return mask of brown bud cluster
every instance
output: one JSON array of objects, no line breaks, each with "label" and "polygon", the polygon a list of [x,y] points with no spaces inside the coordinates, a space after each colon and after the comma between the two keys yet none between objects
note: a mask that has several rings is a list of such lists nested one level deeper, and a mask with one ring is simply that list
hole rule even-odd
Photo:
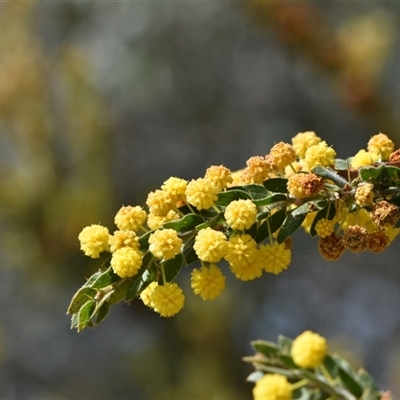
[{"label": "brown bud cluster", "polygon": [[322,178],[313,173],[306,173],[308,174],[301,173],[290,175],[288,180],[287,187],[290,194],[297,198],[303,198],[307,197],[314,196],[324,188],[324,182]]},{"label": "brown bud cluster", "polygon": [[389,245],[390,241],[389,237],[382,231],[377,231],[379,232],[370,233],[368,236],[368,249],[374,252],[379,253],[383,251]]},{"label": "brown bud cluster", "polygon": [[365,228],[358,225],[349,226],[342,236],[343,243],[345,248],[355,253],[358,253],[368,249],[368,232]]},{"label": "brown bud cluster", "polygon": [[329,236],[320,239],[318,243],[318,248],[320,253],[325,259],[329,261],[333,261],[339,259],[342,255],[345,249],[342,239],[334,233]]},{"label": "brown bud cluster", "polygon": [[398,220],[400,216],[399,209],[398,207],[384,200],[381,200],[375,204],[374,208],[371,214],[372,220],[377,226],[382,227],[394,226]]}]

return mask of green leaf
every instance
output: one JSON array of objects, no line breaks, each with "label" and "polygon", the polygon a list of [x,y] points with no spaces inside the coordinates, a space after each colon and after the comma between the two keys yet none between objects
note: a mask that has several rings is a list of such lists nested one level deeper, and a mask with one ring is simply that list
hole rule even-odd
[{"label": "green leaf", "polygon": [[364,167],[360,168],[359,173],[362,180],[366,182],[371,183],[379,190],[384,190],[392,186],[399,186],[400,182],[400,168],[392,166],[382,165],[378,167]]},{"label": "green leaf", "polygon": [[309,210],[309,205],[306,203],[291,212],[287,217],[283,223],[278,235],[277,239],[278,243],[282,243],[296,231],[300,227],[304,220],[307,214],[308,208]]},{"label": "green leaf", "polygon": [[122,301],[126,298],[128,290],[131,285],[131,279],[124,278],[119,282],[114,285],[113,286],[113,290],[111,294],[108,299],[109,304],[110,306]]},{"label": "green leaf", "polygon": [[184,256],[186,264],[189,265],[199,260],[199,259],[195,251],[192,247]]},{"label": "green leaf", "polygon": [[247,185],[243,185],[242,188],[245,191],[250,195],[251,199],[255,201],[264,199],[270,196],[270,192],[266,189],[264,185],[258,184],[249,184]]},{"label": "green leaf", "polygon": [[[180,253],[172,259],[165,262],[164,265],[165,277],[167,282],[171,282],[177,275],[181,269],[182,267],[183,261],[183,257]],[[162,284],[162,278],[160,278],[161,280],[160,284]]]},{"label": "green leaf", "polygon": [[376,384],[372,377],[369,374],[369,373],[362,368],[361,367],[358,371],[358,377],[360,382],[363,386],[363,387],[379,393],[379,389]]},{"label": "green leaf", "polygon": [[100,324],[107,316],[109,312],[110,308],[108,302],[104,302],[98,311],[98,313],[96,319],[96,325]]},{"label": "green leaf", "polygon": [[251,195],[243,189],[243,186],[234,186],[236,187],[232,187],[227,190],[223,192],[219,192],[218,194],[218,198],[216,202],[216,205],[221,206],[225,206],[229,205],[232,201],[242,199],[250,199]]},{"label": "green leaf", "polygon": [[152,230],[147,232],[141,236],[139,238],[140,249],[144,252],[148,250],[149,246],[149,245],[148,241],[151,234],[154,233],[155,230]]},{"label": "green leaf", "polygon": [[363,391],[356,374],[348,363],[348,362],[341,358],[337,356],[333,356],[339,368],[339,375],[341,380],[343,384],[352,394],[358,398],[361,396]]},{"label": "green leaf", "polygon": [[342,188],[348,184],[348,181],[340,176],[335,171],[330,168],[320,167],[316,167],[311,170],[315,173],[315,174],[332,181],[339,187]]},{"label": "green leaf", "polygon": [[251,344],[254,349],[258,352],[263,354],[268,358],[272,356],[273,357],[277,356],[280,351],[280,350],[276,344],[271,342],[260,340],[256,340],[258,341],[252,341]]},{"label": "green leaf", "polygon": [[278,345],[282,352],[282,353],[286,354],[290,354],[290,352],[292,345],[293,340],[282,335],[279,335],[278,338]]},{"label": "green leaf", "polygon": [[352,157],[346,160],[342,159],[335,159],[335,163],[334,164],[335,170],[348,170],[351,166],[351,161]]},{"label": "green leaf", "polygon": [[91,300],[87,302],[86,302],[81,308],[78,313],[78,317],[77,328],[78,332],[82,331],[85,327],[89,325],[90,321],[93,316],[93,311],[95,310],[96,302],[97,301]]},{"label": "green leaf", "polygon": [[323,361],[324,366],[327,370],[332,378],[336,378],[338,375],[339,367],[336,362],[336,360],[329,355],[326,355]]},{"label": "green leaf", "polygon": [[101,274],[92,284],[92,287],[95,288],[100,289],[113,284],[117,282],[122,279],[116,274],[115,274],[111,267],[109,267],[106,271]]},{"label": "green leaf", "polygon": [[317,212],[310,229],[310,235],[314,237],[315,235],[316,237],[317,233],[315,229],[315,227],[318,221],[325,218],[326,219],[331,220],[335,217],[336,213],[336,209],[335,204],[334,202],[331,202],[323,209]]},{"label": "green leaf", "polygon": [[77,328],[78,324],[78,313],[76,313],[72,315],[71,319],[71,323],[70,328],[72,329]]},{"label": "green leaf", "polygon": [[284,363],[286,367],[291,368],[293,369],[298,368],[296,364],[294,362],[291,356],[290,356],[286,354],[280,354],[279,357],[280,360]]},{"label": "green leaf", "polygon": [[279,193],[275,193],[277,194],[274,194],[264,198],[252,201],[258,206],[264,206],[282,202],[287,201],[287,195]]},{"label": "green leaf", "polygon": [[164,224],[163,225],[164,228],[173,229],[177,231],[178,232],[182,232],[189,231],[195,229],[196,226],[204,222],[202,217],[196,214],[192,213],[186,215],[182,218],[178,220],[168,222]]},{"label": "green leaf", "polygon": [[73,297],[67,311],[67,314],[73,314],[77,313],[84,304],[89,300],[93,300],[97,293],[97,290],[90,287],[82,286],[76,293]]},{"label": "green leaf", "polygon": [[266,180],[263,184],[266,189],[272,192],[279,193],[288,193],[287,185],[288,179],[284,178],[273,178]]}]

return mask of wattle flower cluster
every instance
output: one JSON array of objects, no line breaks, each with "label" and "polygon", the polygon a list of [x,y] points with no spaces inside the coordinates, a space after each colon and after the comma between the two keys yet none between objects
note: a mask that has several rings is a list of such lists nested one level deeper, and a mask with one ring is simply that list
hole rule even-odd
[{"label": "wattle flower cluster", "polygon": [[383,133],[371,137],[366,148],[347,160],[336,159],[336,151],[312,131],[296,134],[291,144],[283,142],[275,144],[266,156],[253,156],[248,160],[244,169],[233,173],[223,165],[208,167],[203,177],[188,181],[175,177],[169,178],[157,189],[148,194],[145,209],[140,206],[122,206],[113,219],[117,229],[112,235],[107,228],[100,225],[92,225],[84,228],[78,236],[83,251],[88,257],[97,258],[104,252],[111,252],[110,268],[93,275],[73,299],[69,311],[73,316],[73,325],[79,329],[103,319],[111,305],[120,301],[131,301],[136,297],[162,316],[169,317],[180,311],[184,305],[185,295],[176,282],[180,269],[197,261],[201,266],[191,270],[191,285],[193,292],[204,300],[215,300],[225,289],[225,274],[231,272],[238,280],[247,281],[262,277],[265,273],[278,275],[287,269],[291,262],[292,254],[291,250],[292,234],[301,226],[312,236],[319,236],[318,250],[326,260],[336,260],[347,250],[357,253],[367,250],[380,253],[391,243],[399,231],[398,222],[400,215],[400,185],[399,150],[394,151],[394,143]]}]

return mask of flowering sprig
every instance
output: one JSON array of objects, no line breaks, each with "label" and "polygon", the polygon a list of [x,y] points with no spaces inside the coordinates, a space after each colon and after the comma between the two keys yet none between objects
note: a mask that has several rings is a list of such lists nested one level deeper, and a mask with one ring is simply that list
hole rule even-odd
[{"label": "flowering sprig", "polygon": [[248,376],[247,380],[255,383],[253,390],[253,400],[289,400],[293,399],[310,400],[317,399],[326,400],[330,399],[357,400],[392,400],[391,392],[382,392],[367,371],[362,368],[355,370],[347,361],[336,354],[329,354],[327,340],[316,333],[310,331],[306,331],[293,340],[280,335],[276,344],[271,342],[259,340],[251,343],[256,353],[252,356],[244,357],[244,361],[254,364],[255,371]]},{"label": "flowering sprig", "polygon": [[301,227],[312,236],[318,236],[318,250],[326,260],[336,260],[347,250],[356,253],[366,251],[381,252],[391,243],[400,230],[398,222],[400,215],[400,150],[394,151],[394,144],[387,136],[381,133],[372,137],[364,151],[346,160],[335,158],[337,153],[313,132],[304,132],[296,135],[290,144],[282,142],[275,145],[267,155],[250,157],[243,170],[232,173],[226,166],[210,166],[203,177],[189,181],[171,176],[159,189],[149,193],[146,203],[147,210],[139,206],[123,206],[115,216],[116,231],[111,235],[106,227],[95,225],[85,227],[79,235],[82,250],[88,257],[99,258],[100,254],[110,252],[109,266],[93,274],[74,296],[67,312],[72,315],[72,326],[80,331],[88,326],[94,326],[104,320],[111,306],[121,301],[130,302],[137,297],[162,316],[171,317],[183,308],[185,296],[175,280],[182,267],[200,261],[201,269],[192,269],[191,284],[194,293],[204,300],[213,300],[221,294],[225,286],[224,266],[221,261],[226,261],[230,272],[239,279],[245,281],[261,277],[265,273],[278,274],[287,269],[292,259],[291,245],[293,233]]}]

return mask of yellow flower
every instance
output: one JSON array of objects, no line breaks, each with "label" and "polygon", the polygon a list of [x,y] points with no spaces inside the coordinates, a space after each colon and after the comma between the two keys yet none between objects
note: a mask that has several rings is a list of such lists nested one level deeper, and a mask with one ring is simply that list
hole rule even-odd
[{"label": "yellow flower", "polygon": [[199,270],[194,268],[191,274],[191,286],[195,294],[199,295],[203,300],[213,300],[219,296],[225,287],[225,278],[220,269],[215,264],[211,264],[209,268],[204,266]]},{"label": "yellow flower", "polygon": [[114,221],[119,230],[129,230],[138,231],[143,223],[145,222],[147,215],[145,211],[142,207],[138,206],[133,207],[131,206],[125,206],[120,208],[115,217]]},{"label": "yellow flower", "polygon": [[278,244],[277,242],[272,245],[268,245],[270,244],[260,246],[260,250],[262,251],[262,255],[264,262],[264,267],[267,273],[279,274],[288,267],[291,261],[291,250],[286,248],[285,247],[285,243]]},{"label": "yellow flower", "polygon": [[254,400],[292,400],[292,387],[285,376],[278,374],[267,374],[257,381],[255,386],[253,389],[253,396]]},{"label": "yellow flower", "polygon": [[320,138],[312,131],[308,131],[306,132],[301,132],[296,135],[296,136],[292,138],[292,146],[296,153],[299,158],[304,158],[306,152],[309,147],[316,145],[320,142],[321,142],[321,138]]},{"label": "yellow flower", "polygon": [[151,296],[155,288],[158,284],[157,282],[152,282],[140,293],[140,297],[143,303],[147,306],[151,308],[153,308],[152,302],[151,300]]},{"label": "yellow flower", "polygon": [[206,171],[205,177],[204,178],[212,182],[218,189],[218,191],[221,191],[229,186],[233,181],[232,174],[230,170],[224,166],[222,165],[218,165],[220,166],[213,166],[209,167]]},{"label": "yellow flower", "polygon": [[172,199],[170,194],[166,191],[159,189],[149,193],[147,198],[146,203],[149,208],[150,213],[159,216],[165,216],[171,210],[175,207],[175,205]]},{"label": "yellow flower", "polygon": [[152,293],[150,297],[150,303],[153,309],[157,312],[164,317],[170,317],[178,313],[183,307],[185,298],[182,289],[175,283],[167,282],[163,285],[159,285],[155,286]]},{"label": "yellow flower", "polygon": [[232,201],[226,208],[224,215],[227,223],[232,229],[237,230],[242,230],[249,229],[256,221],[257,212],[257,208],[255,204],[250,200],[241,199]]},{"label": "yellow flower", "polygon": [[258,156],[254,156],[250,158],[246,161],[247,166],[242,172],[238,184],[257,183],[262,184],[264,180],[275,175],[278,170],[277,166],[273,164],[271,157],[268,155],[264,157]]},{"label": "yellow flower", "polygon": [[356,154],[351,161],[351,166],[355,168],[361,167],[364,166],[372,165],[378,160],[379,156],[375,153],[366,151],[367,150],[361,149]]},{"label": "yellow flower", "polygon": [[262,274],[263,265],[260,261],[260,254],[255,240],[249,234],[240,234],[229,238],[227,255],[225,257],[233,274],[239,279],[243,281],[252,280],[261,276]]},{"label": "yellow flower", "polygon": [[178,237],[178,233],[173,229],[160,229],[151,234],[149,238],[149,251],[156,257],[160,259],[167,260],[174,258],[180,251],[182,244],[182,239]]},{"label": "yellow flower", "polygon": [[392,140],[390,140],[388,136],[382,133],[372,136],[369,141],[367,149],[372,153],[376,153],[380,158],[382,160],[387,160],[394,149],[394,144]]},{"label": "yellow flower", "polygon": [[114,252],[111,259],[111,266],[113,270],[116,274],[122,278],[131,277],[137,274],[142,264],[142,259],[143,255],[139,250],[129,247],[122,247]]},{"label": "yellow flower", "polygon": [[314,368],[323,362],[327,352],[327,344],[326,339],[317,334],[310,331],[305,331],[300,335],[296,338],[293,341],[291,349],[291,355],[295,364],[303,368]]},{"label": "yellow flower", "polygon": [[197,233],[193,247],[199,259],[205,262],[216,263],[220,261],[226,254],[228,246],[227,239],[223,232],[217,231],[209,227],[201,230]]},{"label": "yellow flower", "polygon": [[169,221],[175,220],[180,218],[180,216],[176,211],[172,210],[171,210],[164,216],[156,215],[152,213],[149,213],[147,217],[147,224],[150,229],[158,229],[162,228],[163,224]]},{"label": "yellow flower", "polygon": [[111,252],[114,252],[120,248],[125,247],[131,247],[136,249],[139,250],[139,239],[135,232],[130,230],[128,231],[115,231],[113,235],[109,237],[109,241],[110,249]]},{"label": "yellow flower", "polygon": [[318,235],[322,238],[324,238],[331,235],[334,231],[335,224],[332,220],[328,220],[324,218],[322,218],[316,223],[315,228],[316,231]]},{"label": "yellow flower", "polygon": [[304,158],[304,163],[308,170],[312,170],[315,167],[320,166],[325,167],[334,165],[334,161],[336,156],[336,152],[330,147],[329,148],[324,140],[316,145],[309,147],[306,152]]},{"label": "yellow flower", "polygon": [[297,173],[289,176],[287,184],[287,189],[291,195],[297,198],[304,198],[316,195],[318,193],[324,188],[324,182],[322,178],[313,173]]},{"label": "yellow flower", "polygon": [[214,185],[211,181],[203,178],[199,178],[189,182],[186,189],[186,194],[187,202],[195,207],[199,210],[206,209],[210,208],[214,206],[215,202],[218,198],[217,194],[218,192],[218,187]]},{"label": "yellow flower", "polygon": [[289,143],[281,142],[273,146],[269,154],[273,163],[280,171],[284,171],[285,167],[296,161],[296,154],[293,148]]},{"label": "yellow flower", "polygon": [[185,193],[187,185],[187,181],[183,179],[174,177],[171,177],[165,181],[162,186],[162,190],[167,193],[168,193],[172,202],[176,204],[177,203],[185,200]]},{"label": "yellow flower", "polygon": [[84,253],[84,254],[93,258],[99,258],[99,253],[109,250],[109,243],[108,245],[109,237],[109,232],[107,228],[100,225],[93,224],[93,225],[83,228],[78,237],[80,244],[81,249]]},{"label": "yellow flower", "polygon": [[372,206],[373,204],[374,193],[373,188],[375,187],[371,184],[369,183],[365,183],[363,184],[357,188],[355,195],[355,202],[359,205],[363,207],[366,206]]}]

